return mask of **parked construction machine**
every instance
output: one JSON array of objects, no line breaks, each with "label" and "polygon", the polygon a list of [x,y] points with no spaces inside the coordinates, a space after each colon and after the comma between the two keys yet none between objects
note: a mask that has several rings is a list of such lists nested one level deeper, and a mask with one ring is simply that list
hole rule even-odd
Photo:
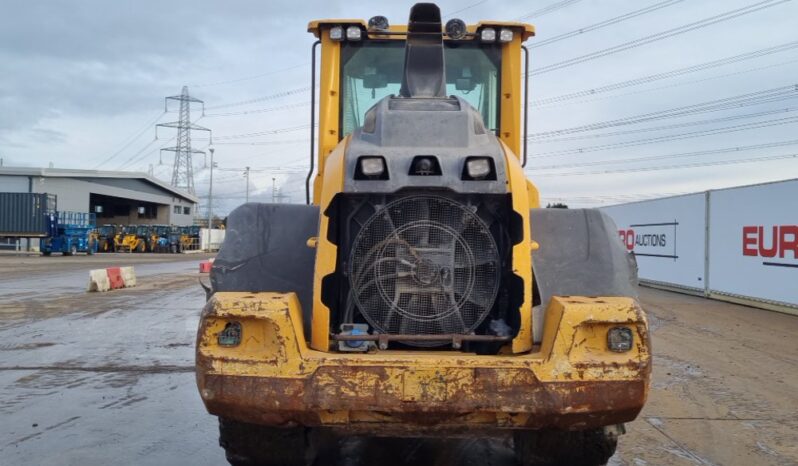
[{"label": "parked construction machine", "polygon": [[195,250],[199,248],[199,242],[200,227],[196,225],[191,226],[180,227],[179,252],[190,250]]},{"label": "parked construction machine", "polygon": [[59,252],[66,256],[71,256],[81,252],[91,256],[97,252],[98,246],[94,233],[95,225],[95,213],[58,211],[49,214],[48,223],[48,235],[40,240],[40,249],[43,255],[49,256],[54,252]]},{"label": "parked construction machine", "polygon": [[162,253],[171,252],[170,241],[178,238],[171,236],[172,227],[168,225],[153,225],[149,227],[149,237],[147,243],[147,250],[150,252]]},{"label": "parked construction machine", "polygon": [[604,464],[614,451],[624,424],[636,418],[647,397],[651,364],[647,321],[636,296],[635,260],[625,253],[611,219],[597,210],[539,209],[538,189],[524,176],[528,53],[522,43],[535,34],[530,24],[486,20],[469,26],[457,18],[442,25],[438,6],[423,2],[412,7],[408,25],[391,25],[381,15],[368,20],[318,20],[307,28],[315,37],[311,90],[316,88],[316,52],[320,49],[317,158],[312,150],[306,205],[247,203],[229,215],[225,240],[212,268],[209,298],[201,317],[196,346],[197,386],[208,411],[219,418],[221,443],[231,464],[304,465],[327,435],[406,436],[508,436],[521,464]]},{"label": "parked construction machine", "polygon": [[115,239],[117,235],[117,227],[114,225],[105,224],[107,225],[98,226],[94,232],[98,245],[98,252],[115,252],[116,245],[115,243]]},{"label": "parked construction machine", "polygon": [[147,252],[147,242],[150,241],[149,227],[144,225],[129,225],[121,228],[114,239],[115,243],[115,248],[117,252]]}]

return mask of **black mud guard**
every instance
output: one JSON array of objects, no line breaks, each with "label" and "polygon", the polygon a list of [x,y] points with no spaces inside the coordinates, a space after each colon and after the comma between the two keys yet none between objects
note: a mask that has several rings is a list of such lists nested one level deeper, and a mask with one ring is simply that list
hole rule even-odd
[{"label": "black mud guard", "polygon": [[541,341],[545,310],[552,296],[616,296],[637,297],[637,268],[634,255],[628,252],[620,241],[617,228],[613,220],[605,213],[596,209],[574,209],[543,208],[530,210],[531,236],[541,247],[533,253],[533,272],[537,291],[539,292],[541,305],[533,311],[533,335],[536,342]]},{"label": "black mud guard", "polygon": [[316,205],[248,203],[237,208],[228,216],[225,239],[213,264],[211,272],[211,294],[217,291],[270,292],[296,292],[302,307],[305,336],[310,334],[310,323],[312,314],[315,249],[308,247],[307,240],[318,235],[319,209]]}]

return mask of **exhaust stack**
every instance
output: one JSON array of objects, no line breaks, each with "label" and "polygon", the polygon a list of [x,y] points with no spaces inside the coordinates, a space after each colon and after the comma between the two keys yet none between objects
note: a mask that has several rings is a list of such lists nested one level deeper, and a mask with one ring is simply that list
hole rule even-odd
[{"label": "exhaust stack", "polygon": [[440,10],[438,6],[432,3],[417,3],[411,8],[405,50],[405,62],[403,79],[399,96],[407,98],[446,98],[446,90],[445,65],[444,59],[443,39]]}]

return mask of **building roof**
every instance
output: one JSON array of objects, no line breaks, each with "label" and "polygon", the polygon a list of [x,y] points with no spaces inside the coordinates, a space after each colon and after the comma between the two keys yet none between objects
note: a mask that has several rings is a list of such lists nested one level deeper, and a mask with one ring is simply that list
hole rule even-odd
[{"label": "building roof", "polygon": [[143,180],[175,195],[196,204],[200,201],[197,196],[188,193],[142,172],[114,171],[87,170],[79,169],[49,168],[23,167],[0,167],[0,175],[32,176],[58,178],[108,178],[139,179]]}]

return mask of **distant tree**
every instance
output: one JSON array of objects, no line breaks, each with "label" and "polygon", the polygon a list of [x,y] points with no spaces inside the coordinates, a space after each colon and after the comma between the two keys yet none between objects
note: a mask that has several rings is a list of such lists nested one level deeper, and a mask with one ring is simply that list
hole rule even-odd
[{"label": "distant tree", "polygon": [[551,208],[568,209],[568,206],[565,204],[558,202],[556,203],[548,203],[546,206],[546,208]]}]

